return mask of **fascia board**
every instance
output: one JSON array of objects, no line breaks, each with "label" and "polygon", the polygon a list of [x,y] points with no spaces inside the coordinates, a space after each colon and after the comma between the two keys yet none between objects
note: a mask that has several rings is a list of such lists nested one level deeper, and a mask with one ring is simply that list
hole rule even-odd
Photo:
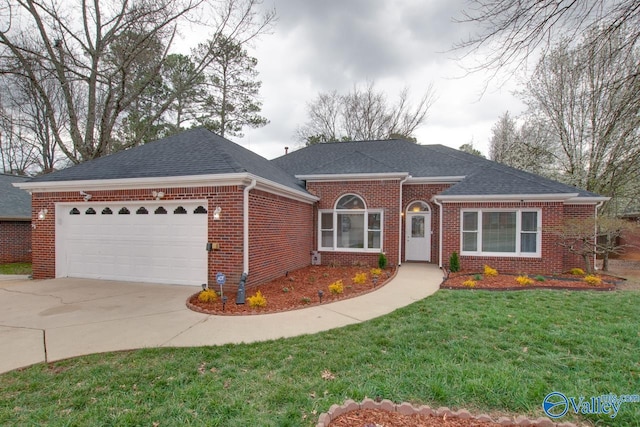
[{"label": "fascia board", "polygon": [[391,173],[365,173],[343,174],[321,174],[299,175],[295,175],[296,178],[301,180],[314,182],[319,181],[323,182],[346,181],[378,180],[394,180],[406,178],[411,175],[407,172],[393,172]]},{"label": "fascia board", "polygon": [[550,202],[564,201],[578,197],[578,193],[562,193],[558,194],[536,194],[502,195],[498,194],[494,195],[437,195],[432,198],[443,203],[485,202],[508,201],[552,201]]},{"label": "fascia board", "polygon": [[461,181],[467,177],[465,176],[450,176],[428,177],[412,177],[412,176],[407,179],[406,184],[410,185],[411,184],[441,184],[456,183]]}]

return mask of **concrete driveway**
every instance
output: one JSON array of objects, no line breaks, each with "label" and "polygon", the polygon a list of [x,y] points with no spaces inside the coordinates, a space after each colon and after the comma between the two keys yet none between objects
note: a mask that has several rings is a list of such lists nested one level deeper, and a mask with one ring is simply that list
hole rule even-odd
[{"label": "concrete driveway", "polygon": [[0,278],[0,373],[41,362],[49,362],[87,354],[150,347],[172,347],[216,345],[274,339],[318,332],[367,320],[390,312],[434,293],[443,279],[438,267],[425,264],[404,264],[391,282],[377,291],[349,300],[282,313],[250,316],[212,316],[194,312],[186,308],[185,300],[200,288],[198,287],[137,283],[68,278],[34,281],[23,278]]}]

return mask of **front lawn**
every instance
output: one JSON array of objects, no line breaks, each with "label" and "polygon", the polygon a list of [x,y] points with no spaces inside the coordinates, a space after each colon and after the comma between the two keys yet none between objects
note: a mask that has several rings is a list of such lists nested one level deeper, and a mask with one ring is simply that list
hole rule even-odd
[{"label": "front lawn", "polygon": [[8,264],[0,264],[0,274],[5,275],[28,275],[32,274],[32,263],[10,263]]},{"label": "front lawn", "polygon": [[[640,393],[640,368],[638,354],[640,347],[640,292],[577,292],[555,291],[501,292],[441,290],[432,296],[379,319],[314,335],[261,343],[202,348],[156,349],[88,356],[0,375],[0,425],[132,425],[283,426],[314,426],[318,416],[335,403],[373,397],[485,412],[542,416],[541,402],[552,390],[574,397]],[[600,425],[640,426],[640,403],[625,403],[615,419],[603,416],[585,418]],[[560,421],[577,420],[566,415]]]}]

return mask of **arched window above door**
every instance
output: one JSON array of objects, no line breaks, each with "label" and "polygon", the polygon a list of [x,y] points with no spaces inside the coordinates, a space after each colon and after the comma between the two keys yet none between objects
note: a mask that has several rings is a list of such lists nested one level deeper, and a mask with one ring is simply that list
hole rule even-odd
[{"label": "arched window above door", "polygon": [[417,201],[410,204],[407,209],[408,212],[430,212],[430,208],[429,205],[425,202],[421,201]]}]

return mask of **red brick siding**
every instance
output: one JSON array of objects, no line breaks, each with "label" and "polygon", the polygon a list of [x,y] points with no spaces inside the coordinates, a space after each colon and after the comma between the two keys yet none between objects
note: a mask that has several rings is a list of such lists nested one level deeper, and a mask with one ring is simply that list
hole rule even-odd
[{"label": "red brick siding", "polygon": [[[399,261],[398,256],[398,245],[400,213],[399,201],[400,191],[400,180],[372,180],[370,181],[329,182],[311,182],[307,183],[308,190],[320,198],[316,209],[332,209],[339,198],[346,194],[356,194],[363,198],[368,209],[383,209],[383,250],[390,264],[397,265]],[[361,263],[373,266],[377,265],[378,253],[363,253],[339,251],[322,251],[321,260],[323,264],[351,265],[355,263]],[[314,214],[313,231],[313,247],[317,248],[318,219],[316,210]]]},{"label": "red brick siding", "polygon": [[[431,210],[431,263],[439,264],[438,254],[439,256],[439,226],[440,210],[438,206],[431,201],[432,197],[439,194],[451,186],[451,184],[403,184],[403,212],[406,212],[408,206],[415,201],[422,201],[427,203]],[[406,226],[405,215],[402,218],[403,223],[402,234],[403,241],[402,248],[402,259],[405,260],[405,242],[404,237],[406,234]]]},{"label": "red brick siding", "polygon": [[31,221],[0,221],[0,263],[31,262]]},{"label": "red brick siding", "polygon": [[250,272],[247,283],[247,287],[252,287],[283,275],[287,272],[310,265],[313,244],[313,205],[278,196],[257,190],[252,190],[249,199]]},{"label": "red brick siding", "polygon": [[564,216],[576,217],[594,214],[594,205],[565,205],[561,202],[528,202],[524,203],[512,202],[510,203],[444,203],[443,242],[443,263],[448,264],[449,257],[454,250],[460,253],[460,210],[469,209],[503,208],[507,209],[520,208],[540,208],[542,213],[541,258],[493,257],[460,256],[462,270],[470,271],[480,271],[485,264],[504,272],[536,274],[546,274],[559,273],[573,266],[574,258],[563,248],[558,244],[559,240],[550,230],[560,225]]}]

